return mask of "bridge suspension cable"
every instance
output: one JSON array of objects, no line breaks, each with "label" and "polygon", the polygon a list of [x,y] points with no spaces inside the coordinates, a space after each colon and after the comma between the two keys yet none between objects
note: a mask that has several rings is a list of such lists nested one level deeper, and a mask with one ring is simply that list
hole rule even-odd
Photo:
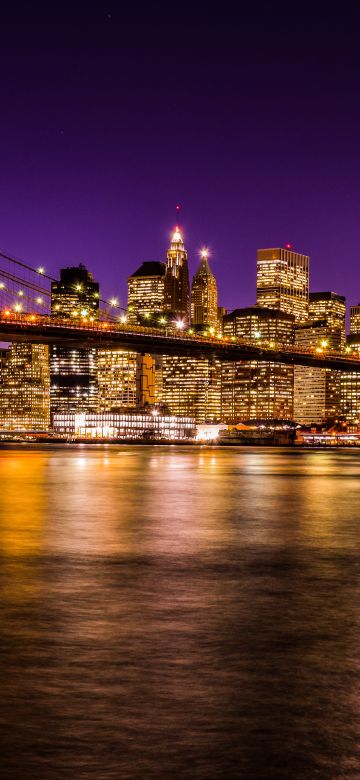
[{"label": "bridge suspension cable", "polygon": [[[35,274],[38,280],[40,278],[52,282],[58,281],[56,278],[46,273],[44,268],[40,267],[36,268],[4,252],[0,251],[0,262],[2,266],[4,262],[9,264],[8,269],[0,267],[0,300],[3,300],[6,306],[12,308],[16,307],[19,308],[20,304],[18,299],[21,298],[21,308],[29,303],[37,309],[38,306],[43,306],[46,302],[50,308],[51,296],[51,291],[47,288],[41,285],[37,280],[27,279],[22,275],[14,272],[10,269],[16,266],[31,274]],[[110,321],[116,322],[118,318],[126,314],[126,308],[119,305],[115,298],[99,298],[99,312],[100,318],[105,318]],[[5,284],[4,280],[12,283],[13,287],[9,290],[9,284]],[[27,291],[39,294],[35,297],[27,292]],[[15,303],[11,302],[11,296],[15,296]],[[20,285],[20,290],[15,290],[15,285]],[[38,300],[41,296],[42,300]],[[25,288],[26,292],[22,289]]]}]

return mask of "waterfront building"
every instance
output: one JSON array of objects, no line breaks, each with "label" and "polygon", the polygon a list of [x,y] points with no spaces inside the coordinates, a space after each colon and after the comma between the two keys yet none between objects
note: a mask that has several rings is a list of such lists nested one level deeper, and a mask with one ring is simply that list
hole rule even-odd
[{"label": "waterfront building", "polygon": [[190,288],[189,283],[188,260],[182,236],[178,227],[176,227],[172,237],[169,249],[167,253],[167,258],[165,276],[165,310],[169,315],[186,323],[189,321],[190,313]]},{"label": "waterfront building", "polygon": [[294,316],[296,322],[303,322],[308,319],[309,301],[309,257],[305,255],[295,252],[288,245],[284,248],[259,249],[257,253],[257,305],[263,307],[279,310]]},{"label": "waterfront building", "polygon": [[[292,420],[293,415],[293,393],[294,367],[270,361],[239,361],[235,362],[223,361],[221,372],[221,421],[229,423],[235,423],[251,418],[274,419],[272,418]],[[278,310],[255,306],[235,310],[223,318],[223,334],[254,342],[260,345],[263,341],[272,344],[292,344],[294,339],[294,316]]]},{"label": "waterfront building", "polygon": [[344,347],[346,338],[346,328],[345,324],[346,310],[346,301],[345,297],[333,292],[310,292],[309,297],[309,320],[313,322],[322,321],[326,323],[327,330],[326,337],[328,344],[328,348],[339,351]]},{"label": "waterfront building", "polygon": [[204,249],[201,253],[201,261],[199,267],[192,280],[191,297],[191,324],[197,326],[207,326],[217,328],[218,322],[218,296],[216,279],[210,268],[208,260],[208,252]]},{"label": "waterfront building", "polygon": [[193,439],[196,434],[195,420],[188,416],[161,415],[155,407],[151,413],[89,413],[77,414],[71,413],[55,414],[53,418],[53,428],[60,434],[96,439],[102,438],[113,439],[147,440],[156,439],[176,440],[183,439]]},{"label": "waterfront building", "polygon": [[[51,349],[51,389],[50,394],[52,414],[56,413],[97,410],[97,350],[93,348],[71,348],[54,345]],[[76,267],[69,267],[61,270],[59,282],[52,282],[51,289],[51,314],[55,317],[67,318],[80,317],[92,321],[98,318],[99,310],[99,285],[83,264]]]},{"label": "waterfront building", "polygon": [[166,264],[162,262],[143,262],[141,266],[128,278],[128,297],[127,318],[130,323],[143,323],[147,320],[153,324],[153,315],[162,315],[165,307],[165,272]]},{"label": "waterfront building", "polygon": [[170,410],[172,414],[189,416],[194,417],[197,423],[214,423],[220,421],[221,379],[221,364],[219,360],[215,359],[188,357],[163,356],[162,371],[162,401]]},{"label": "waterfront building", "polygon": [[1,350],[0,395],[0,425],[3,430],[11,430],[44,431],[48,429],[50,422],[50,380],[49,349],[48,345],[34,344],[13,344],[7,350]]}]

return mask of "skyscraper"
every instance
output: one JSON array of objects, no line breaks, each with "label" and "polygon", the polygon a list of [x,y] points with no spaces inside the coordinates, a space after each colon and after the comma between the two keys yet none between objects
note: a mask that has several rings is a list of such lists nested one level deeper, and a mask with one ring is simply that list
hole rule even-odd
[{"label": "skyscraper", "polygon": [[309,296],[309,257],[295,252],[288,245],[284,248],[260,249],[257,253],[257,305],[273,309],[277,309],[295,316],[295,321],[302,322],[308,320]]},{"label": "skyscraper", "polygon": [[[340,377],[340,415],[348,422],[354,424],[359,425],[360,421],[360,372],[341,372]],[[352,316],[352,331],[347,339],[348,350],[360,354],[360,327],[358,327],[358,312],[356,311]],[[356,309],[359,307],[351,307],[351,309]]]},{"label": "skyscraper", "polygon": [[360,335],[360,304],[350,307],[350,335]]},{"label": "skyscraper", "polygon": [[164,355],[162,371],[162,401],[169,409],[172,414],[189,416],[194,417],[197,423],[214,422],[220,422],[221,370],[221,365],[219,359],[169,356]]},{"label": "skyscraper", "polygon": [[[55,345],[51,348],[51,413],[96,411],[97,405],[97,351],[93,348],[82,349],[63,347]],[[80,317],[93,320],[98,318],[99,308],[99,285],[83,265],[62,269],[60,273],[60,280],[51,284],[51,315],[65,318]]]},{"label": "skyscraper", "polygon": [[206,250],[202,250],[201,255],[201,261],[199,267],[192,280],[191,297],[191,323],[196,326],[204,326],[217,327],[218,321],[218,296],[216,279],[210,268],[208,260],[208,254]]},{"label": "skyscraper", "polygon": [[310,292],[309,297],[309,320],[313,322],[318,321],[323,321],[327,328],[326,338],[331,349],[337,350],[341,350],[345,344],[346,334],[345,326],[346,306],[346,300],[344,296],[331,292]]},{"label": "skyscraper", "polygon": [[[302,424],[320,423],[326,421],[330,422],[338,417],[340,401],[340,372],[335,370],[301,366],[295,365],[294,370],[294,420]],[[330,348],[330,340],[332,336],[338,349],[341,341],[341,334],[339,329],[331,330],[325,319],[306,323],[295,328],[295,344],[301,348],[313,350],[325,350]]]},{"label": "skyscraper", "polygon": [[[293,419],[293,367],[269,361],[230,362],[225,360],[222,364],[221,385],[221,418],[223,422],[234,423],[253,418],[262,419]],[[281,311],[254,306],[242,309],[237,309],[224,317],[223,322],[224,334],[255,341],[259,345],[263,342],[293,344],[294,334],[294,316]]]},{"label": "skyscraper", "polygon": [[[319,423],[336,419],[340,412],[340,372],[330,369],[311,368],[300,366],[295,366],[294,373],[294,419],[298,422],[304,424]],[[321,349],[341,351],[345,344],[345,324],[346,304],[345,297],[332,292],[314,292],[309,294],[309,322],[302,324],[298,324],[295,329],[295,343],[299,346],[306,349]]]},{"label": "skyscraper", "polygon": [[190,301],[189,278],[187,254],[179,228],[176,227],[171,240],[170,247],[167,253],[167,259],[165,275],[165,310],[175,317],[189,322],[190,310]]},{"label": "skyscraper", "polygon": [[95,282],[93,276],[82,263],[78,266],[61,269],[60,274],[60,280],[51,283],[51,315],[58,316],[63,318],[72,317],[84,317],[95,320],[98,316],[99,300],[99,284]]},{"label": "skyscraper", "polygon": [[98,393],[97,402],[97,412],[116,412],[128,410],[136,408],[136,381],[137,359],[136,353],[122,350],[110,349],[99,349],[97,355],[97,389]]},{"label": "skyscraper", "polygon": [[141,266],[128,278],[128,321],[133,323],[142,322],[146,319],[150,319],[155,314],[163,314],[165,306],[165,288],[164,284],[165,280],[165,263],[159,262],[143,262]]},{"label": "skyscraper", "polygon": [[0,382],[0,424],[3,429],[10,430],[46,430],[50,422],[50,380],[49,349],[48,345],[34,344],[12,344],[8,350],[2,351]]}]

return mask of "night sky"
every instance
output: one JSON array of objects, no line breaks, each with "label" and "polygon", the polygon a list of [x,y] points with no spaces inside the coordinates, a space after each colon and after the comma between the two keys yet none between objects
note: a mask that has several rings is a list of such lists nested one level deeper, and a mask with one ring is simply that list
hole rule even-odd
[{"label": "night sky", "polygon": [[165,260],[177,202],[182,205],[182,223],[192,274],[198,263],[198,250],[205,245],[211,249],[211,264],[218,281],[220,303],[230,308],[255,303],[256,248],[291,243],[295,249],[311,255],[311,285],[313,290],[330,289],[346,295],[350,304],[360,301],[360,105],[359,96],[360,50],[358,41],[359,15],[355,3],[341,5],[341,14],[330,16],[328,9],[316,17],[302,5],[256,4],[236,22],[229,7],[218,7],[213,18],[208,10],[197,20],[183,7],[156,15],[152,8],[145,14],[136,5],[134,18],[124,16],[122,4],[100,2],[72,9],[65,4],[24,9],[18,4],[0,14],[1,34],[0,62],[1,94],[0,142],[1,168],[0,249],[34,265],[45,264],[47,272],[57,277],[60,267],[84,262],[100,281],[102,295],[117,295],[126,304],[126,277],[144,260]]}]

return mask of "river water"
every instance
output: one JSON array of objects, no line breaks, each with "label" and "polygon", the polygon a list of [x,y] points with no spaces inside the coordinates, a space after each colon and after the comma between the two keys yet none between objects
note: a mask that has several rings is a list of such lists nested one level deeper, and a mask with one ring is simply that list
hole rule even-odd
[{"label": "river water", "polygon": [[1,627],[0,776],[6,780],[109,780],[252,778],[360,778],[360,451],[315,451],[259,448],[124,447],[78,446],[59,447],[11,446],[0,450],[0,545]]}]

